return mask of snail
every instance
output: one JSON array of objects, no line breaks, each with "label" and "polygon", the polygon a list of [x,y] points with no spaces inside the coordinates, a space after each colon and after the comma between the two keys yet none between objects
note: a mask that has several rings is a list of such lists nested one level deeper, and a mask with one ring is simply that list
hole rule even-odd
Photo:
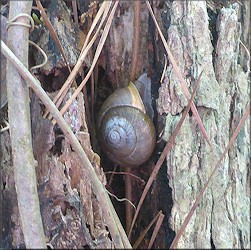
[{"label": "snail", "polygon": [[125,87],[117,90],[107,98],[103,104],[99,113],[97,124],[101,146],[105,154],[114,162],[125,167],[132,167],[139,166],[150,158],[154,149],[156,140],[154,125],[147,114],[139,93],[137,89],[133,83],[129,83],[128,87]]}]

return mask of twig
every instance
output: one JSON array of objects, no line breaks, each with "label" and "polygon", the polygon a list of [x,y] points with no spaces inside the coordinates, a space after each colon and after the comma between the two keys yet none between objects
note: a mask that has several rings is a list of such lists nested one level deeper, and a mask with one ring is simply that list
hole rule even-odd
[{"label": "twig", "polygon": [[85,118],[86,116],[88,130],[91,131],[91,121],[90,112],[89,103],[87,91],[86,84],[83,89],[84,98],[85,114]]},{"label": "twig", "polygon": [[107,174],[120,174],[129,175],[135,178],[143,184],[145,184],[145,181],[141,178],[140,177],[135,175],[130,172],[122,172],[124,171],[120,172],[122,171],[118,172],[112,171],[108,171],[104,173]]},{"label": "twig", "polygon": [[141,6],[141,1],[134,1],[134,21],[133,25],[134,29],[133,35],[132,54],[132,60],[131,69],[130,80],[133,82],[137,76],[138,72],[137,73],[138,67],[139,50],[140,46],[140,28],[141,20],[140,22]]},{"label": "twig", "polygon": [[240,43],[243,47],[247,55],[247,61],[248,73],[250,70],[250,53],[248,49],[245,45],[240,39],[239,41]]},{"label": "twig", "polygon": [[38,8],[39,9],[44,22],[50,33],[53,39],[58,47],[59,50],[62,56],[69,71],[70,73],[71,71],[71,70],[69,65],[67,61],[67,59],[62,46],[57,34],[50,21],[47,16],[45,11],[40,1],[41,0],[36,0],[36,4]]},{"label": "twig", "polygon": [[[73,101],[81,91],[84,86],[88,80],[91,75],[94,68],[101,52],[103,46],[107,37],[115,12],[116,9],[118,4],[118,1],[115,1],[114,5],[112,9],[106,24],[105,26],[101,37],[95,53],[91,67],[88,72],[84,79],[76,90],[66,103],[62,108],[60,111],[61,114],[64,114]],[[54,122],[53,122],[54,124],[56,123]]]},{"label": "twig", "polygon": [[[132,201],[132,180],[130,175],[125,175],[125,196],[128,200]],[[133,216],[133,212],[131,207],[128,202],[125,204],[126,208],[126,231],[127,235],[128,235],[130,228]],[[128,172],[132,171],[131,170],[131,169],[127,167],[126,170]],[[135,209],[136,211],[136,208]]]},{"label": "twig", "polygon": [[109,179],[108,183],[108,187],[109,185],[110,187],[113,180],[113,177],[116,172],[115,172],[118,166],[116,163],[113,169],[114,170],[110,172],[113,172]]},{"label": "twig", "polygon": [[[15,184],[19,211],[22,230],[24,237],[25,244],[27,249],[38,248],[46,249],[46,245],[40,209],[37,188],[37,183],[35,167],[35,160],[33,155],[31,131],[29,99],[29,90],[27,85],[13,64],[7,61],[7,86],[8,108],[8,112],[10,128],[10,133],[12,152]],[[17,61],[21,60],[24,65],[28,66],[28,41],[30,24],[27,16],[31,13],[32,1],[10,1],[9,20],[10,18],[7,40],[13,54]],[[13,21],[19,14],[18,21]],[[3,51],[3,46],[1,46],[1,51]]]},{"label": "twig", "polygon": [[78,25],[78,17],[77,8],[77,4],[76,0],[72,0],[72,6],[73,10],[74,18],[75,23]]},{"label": "twig", "polygon": [[[138,60],[139,56],[140,40],[140,27],[141,1],[134,1],[134,21],[133,25],[134,29],[133,37],[132,52],[132,59],[131,70],[130,79],[133,83],[138,73]],[[126,175],[125,178],[125,195],[127,199],[132,200],[132,180],[130,175]],[[129,206],[130,205],[126,203],[126,233],[129,234],[131,224],[133,216],[131,206]],[[128,173],[132,170],[130,168],[126,168]]]},{"label": "twig", "polygon": [[[90,111],[91,115],[90,114],[91,123],[94,124],[95,124],[94,111],[95,95],[95,80],[94,73],[95,75],[97,68],[97,64],[94,68],[94,72],[92,72],[91,77],[91,107]],[[93,51],[91,48],[90,53],[90,57],[93,58]],[[93,134],[95,134],[95,125],[92,129]]]},{"label": "twig", "polygon": [[[41,86],[40,82],[31,75],[31,74],[18,59],[8,48],[5,43],[1,39],[1,51],[4,56],[15,66],[19,73],[30,87],[31,87],[41,100],[46,107],[50,112],[56,120],[58,124],[67,138],[78,155],[83,164],[83,166],[88,174],[92,184],[93,190],[99,202],[105,222],[107,223],[115,248],[131,248],[131,246],[116,213],[103,184],[100,181],[94,170],[81,145],[76,137],[65,121],[61,114]],[[22,177],[26,179],[22,181],[26,183],[27,177],[22,173]],[[30,229],[30,221],[28,218],[27,222],[29,225],[29,231]],[[17,166],[20,167],[20,164]]]},{"label": "twig", "polygon": [[163,221],[165,216],[161,213],[159,216],[156,224],[152,235],[147,249],[151,249],[154,242],[156,238],[158,233]]}]

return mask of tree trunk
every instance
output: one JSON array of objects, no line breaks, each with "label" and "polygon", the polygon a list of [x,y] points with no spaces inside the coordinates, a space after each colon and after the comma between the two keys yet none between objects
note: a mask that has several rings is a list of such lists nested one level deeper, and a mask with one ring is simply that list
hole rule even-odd
[{"label": "tree trunk", "polygon": [[[213,147],[211,149],[202,134],[192,113],[186,119],[177,137],[173,148],[166,158],[144,202],[133,230],[131,241],[132,245],[154,217],[161,211],[165,217],[152,248],[161,249],[168,248],[181,226],[192,205],[209,177],[216,163],[226,147],[248,104],[250,83],[249,77],[250,43],[250,1],[232,4],[227,1],[161,1],[151,1],[155,16],[191,93],[199,75],[203,71],[200,84],[194,101]],[[34,156],[38,163],[36,169],[39,198],[47,245],[52,248],[114,248],[114,243],[89,177],[89,173],[84,170],[83,164],[57,125],[53,127],[50,121],[41,117],[44,107],[35,95],[31,95],[31,109],[32,133]],[[249,248],[249,199],[250,177],[249,164],[250,145],[248,139],[250,135],[249,125],[247,121],[236,140],[210,183],[209,187],[180,239],[177,248]],[[137,79],[143,72],[148,78],[147,97],[158,136],[164,130],[163,140],[158,140],[155,153],[148,162],[133,170],[134,178],[132,182],[132,202],[137,206],[143,189],[166,142],[175,128],[188,102],[168,57],[163,82],[159,83],[165,63],[165,50],[146,5],[143,0],[140,11],[141,29],[137,70]],[[130,1],[120,1],[107,39],[96,67],[95,84],[95,111],[99,108],[106,94],[115,88],[127,85],[130,80],[133,49],[134,9]],[[0,164],[2,172],[0,198],[4,216],[0,216],[0,223],[4,227],[2,245],[6,248],[21,248],[25,246],[19,217],[14,183],[9,130],[0,134],[1,155]],[[96,153],[99,145],[91,145],[90,130],[85,119],[87,102],[80,93],[63,117],[79,140],[100,180],[109,192],[119,197],[125,197],[124,175],[104,175],[109,170],[113,170],[114,165],[106,158]],[[44,6],[61,42],[70,65],[74,66],[86,36],[85,29],[89,29],[98,8],[91,8],[92,1],[81,0],[79,10],[88,20],[80,29],[71,17],[71,1],[61,1]],[[46,27],[43,25],[36,28],[33,39],[47,52],[49,63],[37,72],[37,76],[48,94],[53,97],[68,76],[68,71],[57,48]],[[125,203],[112,199],[122,222],[125,226]],[[139,247],[146,248],[151,237],[149,232]],[[35,64],[41,63],[40,52],[33,52]],[[90,68],[91,56],[83,64],[83,70]],[[59,12],[53,8],[60,8],[64,14],[64,19]],[[92,142],[96,140],[95,134],[91,134]],[[70,89],[68,99],[74,89]],[[68,39],[67,34],[72,34]]]},{"label": "tree trunk", "polygon": [[[247,10],[248,3],[244,3],[241,8],[237,3],[213,10],[207,7],[206,1],[175,1],[171,3],[166,0],[165,5],[167,11],[163,13],[162,20],[164,24],[168,44],[182,72],[191,93],[195,82],[199,75],[203,71],[200,85],[195,99],[195,103],[212,145],[212,150],[203,137],[192,114],[186,119],[176,140],[175,146],[167,157],[166,170],[172,192],[173,204],[170,221],[171,228],[177,233],[181,225],[200,191],[209,177],[217,161],[227,145],[246,108],[249,98],[248,61],[238,57],[245,51],[239,40],[244,34],[243,28],[250,22],[244,13],[241,18],[242,23],[238,21],[238,14],[243,7]],[[177,246],[179,248],[249,248],[250,231],[249,226],[249,207],[250,203],[249,194],[249,157],[250,153],[249,142],[250,131],[248,122],[246,122],[235,143],[221,164],[201,202],[190,221]],[[167,140],[179,120],[187,102],[182,92],[176,75],[170,64],[165,73],[165,79],[159,90],[158,109],[159,115],[166,115],[164,138]],[[250,41],[244,37],[246,46],[250,48]],[[167,18],[169,22],[164,23]]]}]

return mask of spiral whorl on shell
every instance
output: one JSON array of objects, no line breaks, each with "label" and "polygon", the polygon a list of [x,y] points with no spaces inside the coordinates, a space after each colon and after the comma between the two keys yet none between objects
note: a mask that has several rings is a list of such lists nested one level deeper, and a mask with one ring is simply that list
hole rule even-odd
[{"label": "spiral whorl on shell", "polygon": [[98,120],[99,137],[102,148],[105,153],[112,161],[121,165],[121,166],[128,167],[138,166],[148,160],[154,150],[155,144],[155,129],[153,124],[149,117],[146,114],[145,108],[140,96],[134,84],[130,83],[128,87],[122,88],[117,90],[107,98],[103,105],[102,105]]}]

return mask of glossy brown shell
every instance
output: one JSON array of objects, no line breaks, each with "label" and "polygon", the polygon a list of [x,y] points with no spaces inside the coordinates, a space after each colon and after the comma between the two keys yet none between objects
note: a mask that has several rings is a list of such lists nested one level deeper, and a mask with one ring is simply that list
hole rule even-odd
[{"label": "glossy brown shell", "polygon": [[[99,137],[103,151],[112,161],[119,164],[124,167],[130,167],[139,166],[150,158],[154,149],[156,140],[155,129],[153,124],[149,117],[145,113],[144,105],[141,100],[134,100],[141,97],[136,94],[132,98],[127,88],[123,88],[114,92],[105,102],[101,110],[99,122]],[[131,103],[132,99],[134,102],[132,106]]]},{"label": "glossy brown shell", "polygon": [[123,106],[131,106],[137,108],[143,112],[143,113],[147,113],[146,112],[144,105],[142,101],[139,93],[137,89],[133,83],[129,83],[128,87],[121,88],[114,91],[105,101],[102,106],[98,116],[98,123],[97,127],[100,127],[101,122],[103,118],[107,111],[114,107]]}]

